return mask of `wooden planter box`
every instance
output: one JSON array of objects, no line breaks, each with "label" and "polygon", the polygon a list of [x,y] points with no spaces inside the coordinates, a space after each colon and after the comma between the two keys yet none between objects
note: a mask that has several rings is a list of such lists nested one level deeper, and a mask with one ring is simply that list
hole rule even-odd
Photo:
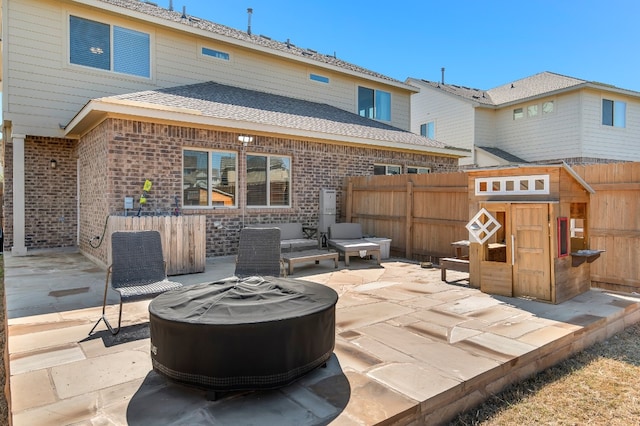
[{"label": "wooden planter box", "polygon": [[111,233],[118,231],[137,230],[154,230],[159,231],[162,241],[164,258],[167,266],[167,275],[177,275],[204,272],[206,260],[206,221],[204,215],[188,215],[184,216],[147,216],[137,217],[109,216],[108,233],[106,240],[108,257],[108,265],[111,265]]}]

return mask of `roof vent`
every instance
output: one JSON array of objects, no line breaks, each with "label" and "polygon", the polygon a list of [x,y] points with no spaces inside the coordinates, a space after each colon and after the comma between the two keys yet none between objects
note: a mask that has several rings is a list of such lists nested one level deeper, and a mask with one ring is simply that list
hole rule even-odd
[{"label": "roof vent", "polygon": [[445,84],[445,69],[443,66],[441,69],[441,83],[444,84]]},{"label": "roof vent", "polygon": [[248,25],[247,32],[250,36],[251,34],[251,20],[253,9],[251,8],[247,8],[248,18]]},{"label": "roof vent", "polygon": [[512,88],[514,88],[514,84],[512,82],[511,87]]},{"label": "roof vent", "polygon": [[186,11],[186,6],[183,5],[182,16],[182,17],[180,18],[185,19],[187,18]]},{"label": "roof vent", "polygon": [[169,5],[168,9],[169,11],[173,11],[173,0],[169,0]]}]

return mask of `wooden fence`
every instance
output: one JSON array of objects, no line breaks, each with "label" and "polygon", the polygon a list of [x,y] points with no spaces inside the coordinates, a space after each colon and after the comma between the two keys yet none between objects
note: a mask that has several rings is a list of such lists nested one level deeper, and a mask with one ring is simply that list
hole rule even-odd
[{"label": "wooden fence", "polygon": [[[345,190],[345,221],[362,223],[364,233],[392,239],[391,250],[394,255],[419,260],[425,260],[454,255],[452,242],[469,238],[465,226],[469,219],[468,178],[465,172],[440,174],[352,177],[347,179]],[[590,211],[588,220],[590,248],[606,250],[599,259],[591,264],[591,279],[594,287],[631,292],[640,292],[640,163],[617,163],[571,167],[595,190],[590,199]]]},{"label": "wooden fence", "polygon": [[454,255],[455,251],[450,243],[469,238],[465,226],[468,221],[469,205],[467,183],[468,177],[464,172],[436,174],[411,174],[388,176],[368,176],[348,178],[347,183],[345,205],[346,222],[358,222],[362,224],[364,232],[371,235],[391,238],[391,252],[410,259],[425,260]]},{"label": "wooden fence", "polygon": [[620,163],[601,165],[573,166],[574,170],[595,190],[590,199],[590,211],[588,223],[590,229],[589,248],[606,250],[599,259],[591,264],[591,278],[593,286],[615,290],[640,292],[640,163]]},{"label": "wooden fence", "polygon": [[112,233],[117,231],[132,230],[155,230],[160,232],[163,248],[163,252],[167,268],[167,275],[177,275],[191,273],[204,272],[206,259],[206,218],[202,215],[186,215],[182,216],[151,216],[133,217],[113,216],[109,218],[107,234],[104,241],[107,245],[108,260],[107,264],[111,265],[111,251],[110,242]]}]

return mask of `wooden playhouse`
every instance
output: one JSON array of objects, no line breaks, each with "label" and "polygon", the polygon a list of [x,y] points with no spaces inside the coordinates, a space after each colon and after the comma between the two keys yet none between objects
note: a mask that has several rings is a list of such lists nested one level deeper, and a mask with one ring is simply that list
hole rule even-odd
[{"label": "wooden playhouse", "polygon": [[524,165],[498,168],[467,170],[470,205],[470,220],[467,226],[470,235],[469,260],[470,285],[490,294],[529,298],[552,303],[560,303],[590,289],[590,265],[600,254],[600,250],[591,250],[588,246],[588,217],[590,193],[595,191],[565,163],[549,165]]}]

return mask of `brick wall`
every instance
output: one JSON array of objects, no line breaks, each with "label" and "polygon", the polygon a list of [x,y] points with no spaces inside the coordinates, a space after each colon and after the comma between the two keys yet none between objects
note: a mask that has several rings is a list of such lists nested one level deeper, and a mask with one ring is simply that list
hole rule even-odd
[{"label": "brick wall", "polygon": [[[26,249],[75,246],[77,225],[76,190],[76,162],[74,152],[74,141],[64,139],[46,138],[27,136],[25,140],[25,243]],[[10,138],[6,138],[5,154],[5,185],[6,191],[4,198],[4,246],[8,251],[13,245],[13,166],[12,162],[13,148]],[[51,159],[56,160],[56,168],[51,168]]]},{"label": "brick wall", "polygon": [[[108,119],[86,135],[75,146],[72,141],[39,139],[28,144],[28,173],[31,173],[31,162],[35,163],[34,175],[29,184],[32,189],[40,181],[47,201],[28,213],[32,218],[41,216],[47,220],[32,228],[39,231],[37,235],[30,231],[30,245],[38,241],[39,246],[56,247],[75,244],[76,169],[75,156],[80,160],[80,249],[99,259],[106,259],[105,247],[92,237],[103,235],[105,220],[110,215],[123,214],[124,197],[133,197],[135,204],[130,214],[135,214],[145,178],[151,180],[153,185],[142,212],[157,214],[171,214],[175,208],[175,197],[182,201],[182,148],[213,148],[238,152],[238,171],[244,170],[243,146],[238,140],[239,134],[210,129],[200,129],[128,120]],[[352,146],[254,135],[254,141],[245,149],[250,153],[265,153],[292,156],[292,208],[202,209],[183,209],[182,214],[202,214],[207,216],[207,256],[234,255],[237,248],[239,231],[243,225],[259,223],[296,222],[316,226],[320,188],[337,189],[338,217],[342,216],[342,185],[346,176],[372,175],[374,163],[382,163],[429,167],[435,172],[456,170],[456,160],[451,158]],[[53,174],[47,167],[51,158],[57,158],[58,168]],[[239,190],[238,206],[244,202],[243,191]],[[28,204],[36,200],[36,195],[29,195]],[[222,223],[222,227],[214,228],[214,221]],[[241,186],[244,175],[239,172]]]}]

